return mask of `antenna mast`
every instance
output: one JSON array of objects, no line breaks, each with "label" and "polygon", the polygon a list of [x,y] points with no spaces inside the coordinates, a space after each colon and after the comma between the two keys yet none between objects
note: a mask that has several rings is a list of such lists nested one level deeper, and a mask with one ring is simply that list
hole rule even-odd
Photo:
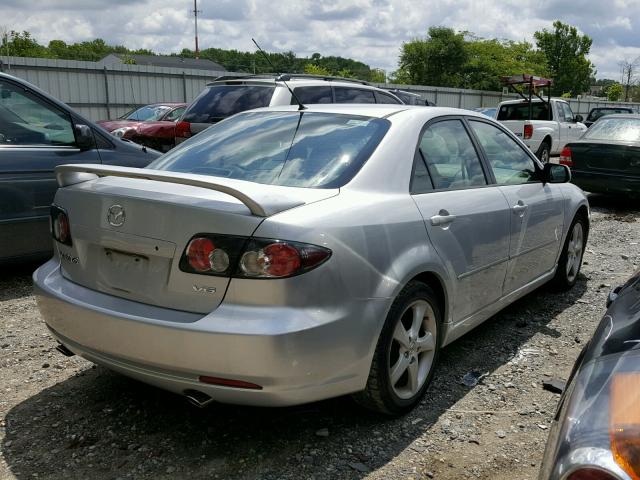
[{"label": "antenna mast", "polygon": [[203,13],[197,9],[197,0],[194,0],[194,7],[193,14],[194,12],[195,32],[195,58],[199,60],[198,32],[198,13]]}]

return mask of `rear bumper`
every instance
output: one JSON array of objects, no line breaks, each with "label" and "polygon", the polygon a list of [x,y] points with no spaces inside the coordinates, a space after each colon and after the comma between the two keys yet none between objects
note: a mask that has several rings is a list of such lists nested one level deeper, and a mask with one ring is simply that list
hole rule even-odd
[{"label": "rear bumper", "polygon": [[572,170],[572,182],[584,190],[595,193],[610,193],[627,194],[631,193],[640,194],[640,177],[629,176],[606,173],[588,171]]},{"label": "rear bumper", "polygon": [[[35,293],[40,310],[47,325],[58,341],[74,352],[93,362],[155,386],[181,394],[188,390],[204,392],[218,402],[268,406],[281,406],[305,403],[359,391],[365,386],[380,323],[377,319],[384,318],[388,304],[386,299],[352,302],[349,309],[321,312],[281,307],[252,307],[223,304],[210,314],[202,315],[146,305],[97,292],[70,282],[62,276],[58,263],[54,258],[34,272]],[[197,379],[201,375],[244,381],[263,386],[260,391],[204,384]],[[362,331],[362,317],[372,319],[370,331]]]}]

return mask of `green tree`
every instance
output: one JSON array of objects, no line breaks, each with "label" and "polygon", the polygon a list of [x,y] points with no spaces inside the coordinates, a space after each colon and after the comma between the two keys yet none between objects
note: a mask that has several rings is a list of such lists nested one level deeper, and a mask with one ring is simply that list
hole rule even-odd
[{"label": "green tree", "polygon": [[329,75],[332,73],[323,67],[311,63],[307,63],[304,67],[304,73],[308,74],[317,75]]},{"label": "green tree", "polygon": [[463,77],[461,73],[461,67],[468,61],[468,52],[465,46],[464,33],[460,32],[456,33],[453,29],[445,27],[430,27],[426,39],[415,39],[402,45],[398,71],[394,72],[394,77],[402,83],[406,83],[439,86],[456,87],[463,83]]},{"label": "green tree", "polygon": [[552,31],[545,29],[534,33],[537,48],[544,53],[549,73],[554,79],[552,94],[558,95],[568,91],[573,96],[589,90],[590,80],[595,74],[595,69],[593,65],[586,57],[589,53],[592,43],[592,39],[586,35],[580,35],[576,28],[560,21],[554,21]]},{"label": "green tree", "polygon": [[622,85],[618,83],[615,83],[606,88],[605,93],[609,101],[619,101],[621,98],[623,94],[623,89]]},{"label": "green tree", "polygon": [[384,70],[375,68],[377,69],[371,69],[371,75],[369,80],[372,82],[377,83],[385,83],[386,81],[386,75]]}]

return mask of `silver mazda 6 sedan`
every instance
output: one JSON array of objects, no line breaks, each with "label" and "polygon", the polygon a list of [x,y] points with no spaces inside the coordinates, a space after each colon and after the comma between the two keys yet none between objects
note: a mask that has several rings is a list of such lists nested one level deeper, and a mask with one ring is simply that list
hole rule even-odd
[{"label": "silver mazda 6 sedan", "polygon": [[66,355],[75,354],[129,376],[185,396],[198,405],[217,402],[270,406],[293,405],[351,393],[366,407],[389,414],[403,413],[419,402],[432,378],[440,349],[508,305],[548,281],[565,290],[576,283],[589,228],[589,206],[581,190],[569,183],[570,173],[566,165],[543,164],[503,126],[483,115],[459,109],[413,107],[404,105],[318,105],[305,108],[277,107],[240,113],[213,126],[142,169],[91,165],[69,165],[56,168],[59,188],[50,212],[56,255],[33,274],[37,298],[44,320]]}]

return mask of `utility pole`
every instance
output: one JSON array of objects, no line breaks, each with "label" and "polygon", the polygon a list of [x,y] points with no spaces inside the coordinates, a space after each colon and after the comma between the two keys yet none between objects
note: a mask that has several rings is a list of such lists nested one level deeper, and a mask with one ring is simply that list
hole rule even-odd
[{"label": "utility pole", "polygon": [[197,22],[198,18],[198,13],[202,13],[197,8],[197,0],[194,0],[194,7],[193,14],[194,12],[195,32],[195,58],[199,60],[199,55],[198,36],[198,26]]}]

